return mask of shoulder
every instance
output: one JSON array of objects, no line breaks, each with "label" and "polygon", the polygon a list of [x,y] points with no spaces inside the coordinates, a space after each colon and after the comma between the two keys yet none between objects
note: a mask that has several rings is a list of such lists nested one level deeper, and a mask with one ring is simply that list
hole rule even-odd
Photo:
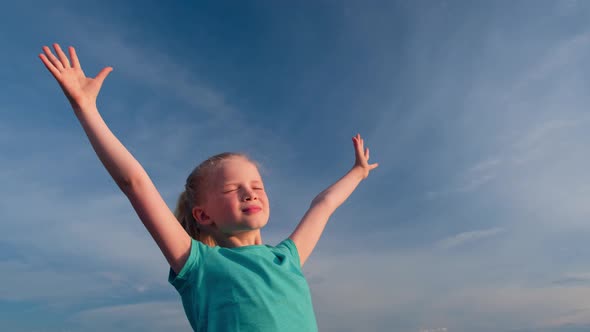
[{"label": "shoulder", "polygon": [[203,265],[206,257],[215,249],[206,245],[201,242],[191,238],[191,245],[188,256],[184,264],[181,269],[177,273],[170,267],[168,280],[172,284],[178,288],[182,288],[185,283],[190,280],[195,271]]},{"label": "shoulder", "polygon": [[300,259],[298,250],[296,245],[292,239],[288,238],[278,244],[274,247],[276,251],[277,250],[283,252],[287,254],[299,265],[300,265]]}]

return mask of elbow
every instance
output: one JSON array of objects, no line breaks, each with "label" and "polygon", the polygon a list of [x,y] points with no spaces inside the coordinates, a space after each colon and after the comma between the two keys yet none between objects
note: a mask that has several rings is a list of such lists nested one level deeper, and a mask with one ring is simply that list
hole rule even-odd
[{"label": "elbow", "polygon": [[335,199],[334,199],[329,195],[321,194],[314,198],[311,203],[310,207],[321,206],[331,210],[335,210],[339,204],[338,205]]},{"label": "elbow", "polygon": [[134,177],[127,177],[118,179],[115,181],[117,185],[124,194],[128,196],[130,194],[139,190],[138,188],[141,188],[145,180],[140,177],[141,176],[138,176]]},{"label": "elbow", "polygon": [[122,192],[126,195],[133,191],[134,183],[135,182],[129,179],[116,179],[115,182]]}]

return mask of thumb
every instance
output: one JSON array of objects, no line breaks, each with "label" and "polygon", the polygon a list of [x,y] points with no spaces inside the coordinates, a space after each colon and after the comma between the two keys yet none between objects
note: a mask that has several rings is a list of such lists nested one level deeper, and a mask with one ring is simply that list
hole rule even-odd
[{"label": "thumb", "polygon": [[95,78],[99,84],[102,84],[103,82],[110,73],[111,71],[112,73],[113,69],[112,67],[105,67],[99,72]]}]

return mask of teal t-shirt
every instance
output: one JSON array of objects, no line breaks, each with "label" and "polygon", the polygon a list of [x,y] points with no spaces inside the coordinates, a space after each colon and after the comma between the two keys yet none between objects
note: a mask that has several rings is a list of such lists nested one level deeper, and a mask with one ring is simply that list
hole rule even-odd
[{"label": "teal t-shirt", "polygon": [[231,332],[235,331],[248,332],[252,331],[263,332],[307,332],[318,331],[313,309],[309,287],[301,270],[297,248],[291,239],[286,239],[276,246],[264,245],[256,245],[233,248],[211,247],[193,239],[190,254],[184,266],[177,275],[170,268],[169,281],[177,290],[181,296],[185,312],[193,330],[200,332]]}]

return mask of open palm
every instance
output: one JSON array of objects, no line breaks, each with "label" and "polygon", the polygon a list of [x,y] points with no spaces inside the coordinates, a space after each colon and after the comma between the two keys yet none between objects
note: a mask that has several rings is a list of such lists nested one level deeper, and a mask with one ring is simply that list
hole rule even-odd
[{"label": "open palm", "polygon": [[57,57],[52,52],[50,48],[46,46],[43,47],[44,54],[40,54],[39,57],[57,81],[75,110],[78,110],[86,106],[95,104],[98,94],[103,83],[108,74],[112,71],[112,67],[105,67],[94,78],[86,77],[81,67],[74,48],[69,46],[70,61],[58,44],[53,44]]},{"label": "open palm", "polygon": [[378,163],[370,164],[368,162],[370,155],[369,149],[364,147],[364,139],[358,134],[352,138],[355,151],[355,167],[358,167],[363,170],[363,177],[366,178],[370,171],[378,167]]}]

